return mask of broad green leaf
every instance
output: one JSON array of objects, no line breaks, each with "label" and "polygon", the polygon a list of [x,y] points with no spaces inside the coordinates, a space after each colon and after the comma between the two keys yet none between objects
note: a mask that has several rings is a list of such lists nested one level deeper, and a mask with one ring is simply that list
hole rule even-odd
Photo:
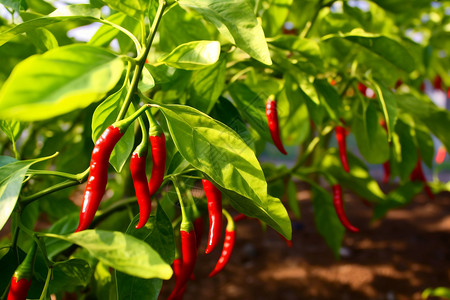
[{"label": "broad green leaf", "polygon": [[[174,252],[175,246],[174,244],[173,229],[170,221],[160,206],[158,206],[156,215],[151,215],[144,228],[137,229],[134,227],[138,224],[139,218],[139,214],[135,217],[126,231],[126,233],[131,235],[150,244],[161,256],[166,263],[170,264],[173,262],[175,253]],[[116,272],[116,279],[118,294],[118,299],[157,299],[162,286],[162,280],[157,278],[149,279],[138,278],[121,272]]]},{"label": "broad green leaf", "polygon": [[62,292],[73,292],[78,287],[86,287],[90,280],[91,274],[92,276],[92,271],[89,265],[85,260],[79,259],[71,259],[66,261],[60,262],[56,262],[53,267],[53,280],[50,281],[49,289],[51,294]]},{"label": "broad green leaf", "polygon": [[101,48],[79,44],[75,44],[50,50],[44,54],[32,56],[18,64],[0,91],[0,118],[29,121],[46,119],[72,111],[79,108],[83,108],[94,102],[99,100],[116,85],[122,74],[124,65],[122,60],[113,54]]},{"label": "broad green leaf", "polygon": [[65,21],[74,20],[80,20],[94,22],[98,21],[101,14],[101,10],[92,8],[89,5],[80,4],[74,5],[64,6],[56,10],[48,16],[37,18],[21,23],[10,29],[5,31],[0,32],[0,46],[4,44],[18,35],[22,33],[32,31],[39,27],[41,27]]},{"label": "broad green leaf", "polygon": [[223,36],[254,58],[267,65],[272,64],[268,48],[263,31],[256,18],[252,8],[249,4],[247,0],[224,0],[220,1],[212,0],[181,0],[177,2],[184,8],[188,8],[196,11],[209,21],[214,24]]},{"label": "broad green leaf", "polygon": [[141,92],[146,92],[153,88],[155,86],[155,82],[150,72],[147,68],[144,67],[142,71],[142,77],[140,81],[139,82],[138,87]]},{"label": "broad green leaf", "polygon": [[125,273],[142,278],[154,278],[169,279],[173,273],[171,268],[160,256],[155,250],[146,243],[132,236],[119,232],[115,232],[99,230],[86,230],[68,235],[60,235],[48,233],[41,235],[45,236],[65,240],[78,245],[88,250],[90,254],[105,264]]},{"label": "broad green leaf", "polygon": [[[106,24],[103,24],[92,37],[89,41],[88,44],[95,46],[106,47],[116,38],[119,42],[121,53],[126,53],[131,50],[134,50],[134,44],[132,40],[122,32],[118,29]],[[105,20],[107,20],[124,28],[128,30],[135,35],[138,35],[140,28],[139,23],[137,20],[122,13],[118,12],[110,16]]]},{"label": "broad green leaf", "polygon": [[158,61],[164,63],[169,66],[182,69],[190,70],[194,70],[204,68],[217,62],[219,58],[220,52],[220,43],[217,41],[194,41],[177,46],[173,51],[166,55],[160,58]]},{"label": "broad green leaf", "polygon": [[109,266],[106,265],[101,262],[97,262],[94,274],[95,282],[95,288],[96,294],[95,292],[96,299],[101,300],[106,300],[117,299],[114,284],[112,284],[112,277]]},{"label": "broad green leaf", "polygon": [[341,36],[351,42],[359,45],[379,56],[395,67],[408,73],[414,71],[414,59],[407,49],[398,42],[384,35],[374,34],[365,32],[359,29],[356,29],[351,32]]},{"label": "broad green leaf", "polygon": [[320,102],[326,110],[331,119],[336,120],[334,121],[339,121],[339,107],[341,103],[341,99],[339,95],[335,89],[330,85],[326,79],[315,79],[314,83],[314,87],[317,92],[320,99]]},{"label": "broad green leaf", "polygon": [[170,133],[179,152],[192,166],[206,174],[229,195],[234,207],[240,211],[250,216],[259,218],[287,237],[291,236],[290,220],[285,209],[279,200],[267,195],[267,185],[262,170],[254,153],[240,137],[237,133],[221,123],[195,109],[186,106],[176,105],[163,105],[160,109],[166,119]]},{"label": "broad green leaf", "polygon": [[105,3],[112,8],[116,10],[124,13],[138,20],[141,20],[141,17],[145,14],[149,1],[141,0],[104,0]]},{"label": "broad green leaf", "polygon": [[186,105],[192,106],[203,112],[209,113],[220,96],[225,85],[226,64],[226,60],[223,59],[211,66],[197,71],[193,74],[189,92],[189,98]]},{"label": "broad green leaf", "polygon": [[59,46],[55,36],[48,30],[45,28],[37,28],[33,30],[27,32],[27,37],[30,38],[33,43],[40,52],[41,53],[43,53],[47,51],[58,47]]},{"label": "broad green leaf", "polygon": [[[49,231],[47,232],[61,235],[66,234],[73,233],[77,228],[79,220],[79,212],[70,214],[63,217],[50,227]],[[70,247],[72,243],[63,240],[57,239],[45,238],[45,242],[48,258],[52,259],[58,254]]]},{"label": "broad green leaf", "polygon": [[312,190],[312,195],[314,211],[314,216],[315,224],[319,232],[324,238],[327,244],[332,250],[336,258],[339,258],[339,252],[345,233],[345,229],[342,225],[337,216],[333,203],[331,194],[321,188],[313,187]]},{"label": "broad green leaf", "polygon": [[37,159],[20,161],[11,161],[11,159],[4,158],[0,161],[7,163],[0,167],[0,230],[1,230],[9,218],[15,206],[27,171],[30,166],[34,164],[54,157],[53,155],[48,157],[38,158]]},{"label": "broad green leaf", "polygon": [[287,196],[288,202],[289,207],[296,218],[299,219],[301,218],[300,206],[297,197],[297,188],[295,184],[291,179],[288,183],[286,192]]},{"label": "broad green leaf", "polygon": [[0,0],[0,3],[12,9],[13,11],[17,12],[20,10],[26,10],[27,8],[27,4],[25,0]]},{"label": "broad green leaf", "polygon": [[244,119],[249,122],[253,129],[255,129],[265,140],[273,143],[269,130],[267,118],[265,114],[265,104],[266,98],[270,95],[259,95],[254,92],[246,85],[239,82],[235,82],[227,88],[236,105],[238,109],[239,113],[241,113]]},{"label": "broad green leaf", "polygon": [[380,188],[377,182],[371,177],[367,168],[364,163],[360,161],[357,157],[350,153],[348,153],[348,159],[350,167],[350,173],[345,172],[342,167],[342,165],[338,157],[338,151],[334,148],[330,148],[326,156],[320,159],[323,171],[333,176],[342,186],[350,189],[362,197],[369,201],[378,203],[384,201],[386,196]]},{"label": "broad green leaf", "polygon": [[394,149],[396,150],[395,154],[391,160],[391,170],[393,174],[397,173],[402,180],[408,180],[410,174],[415,167],[418,158],[417,147],[414,142],[414,138],[412,135],[412,131],[410,127],[402,121],[399,120],[396,125],[395,129],[396,131],[394,135],[393,144]]},{"label": "broad green leaf", "polygon": [[389,159],[389,145],[385,131],[379,123],[377,111],[374,105],[370,102],[366,107],[360,102],[352,123],[352,132],[355,136],[358,148],[363,157],[371,164],[381,164],[385,162]]},{"label": "broad green leaf", "polygon": [[223,97],[220,97],[213,110],[211,116],[215,119],[223,123],[239,134],[240,136],[250,148],[254,149],[254,141],[244,122],[240,116],[239,112],[233,104],[227,99]]},{"label": "broad green leaf", "polygon": [[[92,139],[95,143],[108,126],[114,123],[124,101],[127,91],[127,87],[122,87],[120,90],[110,96],[97,107],[92,118]],[[117,172],[121,172],[122,169],[129,156],[133,150],[134,142],[134,126],[131,125],[116,145],[111,153],[110,162]],[[126,115],[129,116],[135,112],[134,106],[130,105]]]},{"label": "broad green leaf", "polygon": [[0,156],[0,167],[2,167],[2,166],[18,161],[15,158],[8,156]]}]

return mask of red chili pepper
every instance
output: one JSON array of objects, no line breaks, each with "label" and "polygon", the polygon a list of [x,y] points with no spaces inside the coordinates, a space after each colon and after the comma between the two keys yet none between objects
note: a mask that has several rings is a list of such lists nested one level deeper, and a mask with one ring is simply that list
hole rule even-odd
[{"label": "red chili pepper", "polygon": [[162,183],[164,178],[166,159],[166,141],[165,136],[160,127],[154,119],[152,115],[147,112],[147,114],[150,124],[150,138],[152,157],[152,171],[150,180],[148,184],[149,185],[150,195],[153,196],[157,191],[160,187]]},{"label": "red chili pepper", "polygon": [[435,160],[437,164],[442,164],[445,159],[446,155],[446,151],[445,147],[442,146],[438,149]]},{"label": "red chili pepper", "polygon": [[271,95],[268,99],[266,105],[266,115],[267,117],[269,130],[273,141],[278,150],[285,155],[287,155],[287,153],[282,143],[280,136],[277,108],[277,104],[275,100],[273,95]]},{"label": "red chili pepper", "polygon": [[448,87],[447,90],[447,98],[450,98],[450,87]]},{"label": "red chili pepper", "polygon": [[197,245],[197,250],[200,245],[201,239],[203,235],[204,228],[204,224],[203,217],[200,216],[194,220],[194,227],[196,235]]},{"label": "red chili pepper", "polygon": [[226,229],[226,233],[222,251],[221,255],[213,270],[209,275],[209,277],[212,277],[218,273],[225,267],[229,260],[231,256],[233,249],[235,241],[235,225],[232,217],[224,210],[223,210],[228,222]]},{"label": "red chili pepper", "polygon": [[332,186],[333,194],[333,203],[338,217],[344,227],[348,230],[354,232],[359,232],[359,229],[355,227],[350,223],[345,214],[344,208],[343,207],[342,194],[342,190],[340,184],[336,184]]},{"label": "red chili pepper", "polygon": [[176,279],[175,287],[170,295],[168,299],[170,300],[179,299],[179,293],[182,293],[184,288],[186,287],[186,284],[190,277],[193,272],[197,256],[197,251],[195,230],[192,227],[189,231],[183,230],[185,229],[180,229],[181,240],[182,248],[182,267],[180,272]]},{"label": "red chili pepper", "polygon": [[442,77],[438,75],[437,74],[434,78],[433,85],[434,89],[441,90],[443,90],[442,85]]},{"label": "red chili pepper", "polygon": [[361,93],[362,94],[365,96],[366,96],[367,86],[362,83],[358,83],[358,89]]},{"label": "red chili pepper", "polygon": [[398,89],[403,83],[404,82],[400,79],[398,79],[395,84],[395,89]]},{"label": "red chili pepper", "polygon": [[216,188],[209,180],[203,179],[202,182],[204,190],[206,195],[208,206],[209,219],[210,225],[209,229],[208,244],[205,253],[207,254],[211,252],[216,246],[220,240],[222,232],[222,195],[219,189]]},{"label": "red chili pepper", "polygon": [[389,181],[391,171],[390,168],[390,164],[389,160],[387,161],[383,164],[384,172],[384,176],[382,182],[384,183],[388,183]]},{"label": "red chili pepper", "polygon": [[418,160],[416,166],[410,175],[410,180],[413,181],[421,181],[424,183],[424,187],[425,191],[429,197],[430,199],[434,199],[435,197],[427,183],[427,181],[422,169],[420,156],[419,155]]},{"label": "red chili pepper", "polygon": [[346,130],[344,127],[340,126],[336,126],[335,131],[339,149],[339,153],[341,162],[343,167],[346,172],[349,172],[350,170],[348,162],[347,154],[346,149]]},{"label": "red chili pepper", "polygon": [[131,116],[121,121],[115,123],[107,128],[96,142],[91,158],[90,167],[90,171],[85,190],[80,215],[80,219],[78,227],[75,232],[81,231],[88,228],[94,217],[106,188],[109,163],[109,159],[114,147],[123,135],[129,126],[147,107],[143,106]]},{"label": "red chili pepper", "polygon": [[145,225],[150,215],[151,209],[151,199],[147,182],[146,169],[146,163],[148,147],[147,136],[147,130],[143,121],[141,117],[139,119],[141,125],[142,135],[142,141],[136,148],[134,152],[131,157],[130,164],[130,169],[136,194],[137,200],[139,205],[140,215],[139,221],[135,228],[139,229]]},{"label": "red chili pepper", "polygon": [[422,93],[425,92],[426,86],[424,82],[423,81],[420,85],[420,90]]},{"label": "red chili pepper", "polygon": [[25,300],[29,289],[31,285],[32,276],[34,263],[36,255],[37,244],[33,242],[33,246],[22,263],[18,267],[15,272],[12,278],[7,300]]},{"label": "red chili pepper", "polygon": [[238,222],[247,218],[248,217],[244,214],[242,213],[238,213],[240,214],[234,216],[233,218],[234,222]]}]

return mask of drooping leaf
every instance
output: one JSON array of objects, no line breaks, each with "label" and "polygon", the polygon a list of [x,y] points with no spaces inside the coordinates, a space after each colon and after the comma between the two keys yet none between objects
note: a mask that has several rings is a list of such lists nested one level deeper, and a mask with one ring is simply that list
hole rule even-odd
[{"label": "drooping leaf", "polygon": [[113,54],[101,48],[79,44],[75,44],[54,49],[40,55],[35,55],[18,64],[0,91],[0,118],[28,121],[47,119],[59,115],[87,106],[93,102],[100,100],[106,93],[116,85],[123,71],[123,61]]},{"label": "drooping leaf", "polygon": [[240,137],[239,135],[223,124],[192,108],[180,105],[163,105],[160,109],[166,119],[170,133],[179,152],[192,166],[203,172],[222,188],[229,196],[234,207],[249,216],[260,218],[289,239],[291,235],[290,221],[284,207],[277,198],[270,197],[267,193],[267,185],[260,165],[254,153]]},{"label": "drooping leaf", "polygon": [[48,233],[42,233],[43,236],[65,240],[78,245],[88,250],[90,254],[105,264],[125,273],[142,278],[154,278],[169,279],[173,273],[171,268],[160,256],[153,248],[146,243],[132,236],[119,232],[115,232],[99,230],[86,230],[68,235],[60,235]]},{"label": "drooping leaf", "polygon": [[254,14],[253,9],[249,4],[247,0],[225,0],[221,1],[209,0],[181,0],[177,2],[183,7],[194,10],[200,14],[216,26],[220,33],[230,41],[254,58],[270,66],[271,62],[270,55],[262,28],[259,24]]},{"label": "drooping leaf", "polygon": [[71,259],[69,260],[55,263],[53,267],[53,280],[50,281],[49,289],[51,293],[58,293],[63,291],[70,292],[74,291],[78,287],[86,287],[89,282],[92,271],[88,263],[81,259]]}]

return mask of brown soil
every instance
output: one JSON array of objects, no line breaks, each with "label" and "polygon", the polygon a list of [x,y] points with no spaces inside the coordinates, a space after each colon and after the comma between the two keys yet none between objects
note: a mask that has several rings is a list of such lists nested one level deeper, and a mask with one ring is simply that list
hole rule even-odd
[{"label": "brown soil", "polygon": [[[421,292],[428,287],[446,286],[450,288],[450,193],[443,193],[437,196],[435,200],[429,200],[425,194],[418,195],[413,202],[404,208],[390,211],[385,219],[370,224],[372,210],[363,204],[361,200],[349,194],[345,194],[346,210],[350,221],[361,229],[360,233],[347,233],[341,251],[343,255],[339,261],[335,260],[333,254],[315,228],[309,192],[303,188],[298,194],[302,212],[302,221],[294,221],[293,248],[288,248],[283,240],[270,228],[264,233],[256,220],[245,220],[238,223],[236,246],[228,266],[214,278],[206,277],[213,268],[222,249],[215,249],[210,255],[200,254],[195,271],[197,279],[189,283],[184,300],[197,299],[299,299],[318,300],[322,299],[351,300],[410,300],[421,299]],[[165,283],[160,299],[166,299],[173,285],[173,280]],[[204,236],[201,249],[205,248],[206,241]]]}]

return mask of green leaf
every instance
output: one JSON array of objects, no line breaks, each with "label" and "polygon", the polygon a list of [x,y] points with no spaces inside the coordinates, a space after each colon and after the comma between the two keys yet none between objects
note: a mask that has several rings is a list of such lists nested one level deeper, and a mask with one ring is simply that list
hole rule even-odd
[{"label": "green leaf", "polygon": [[386,36],[382,35],[365,32],[360,29],[356,29],[346,34],[334,35],[328,36],[323,39],[340,37],[360,46],[377,55],[382,58],[391,65],[408,73],[414,71],[414,59],[407,49],[398,42]]},{"label": "green leaf", "polygon": [[301,218],[300,206],[297,197],[297,188],[295,184],[291,179],[288,183],[286,192],[287,194],[288,203],[289,207],[296,218],[299,219]]},{"label": "green leaf", "polygon": [[55,157],[54,156],[43,157],[29,160],[15,161],[9,163],[7,162],[12,160],[2,157],[3,162],[8,163],[1,166],[0,169],[0,230],[2,229],[15,207],[18,199],[23,180],[25,179],[25,175],[31,165]]},{"label": "green leaf", "polygon": [[314,83],[314,87],[317,92],[320,99],[320,102],[326,110],[330,118],[338,122],[339,120],[339,116],[338,112],[339,110],[339,106],[341,102],[341,96],[337,93],[336,89],[331,86],[326,79],[315,79]]},{"label": "green leaf", "polygon": [[225,85],[226,65],[226,60],[222,59],[215,64],[211,66],[197,71],[193,74],[189,92],[190,95],[187,104],[196,108],[205,113],[209,113],[220,96]]},{"label": "green leaf", "polygon": [[4,44],[18,35],[22,33],[32,31],[39,27],[41,27],[65,21],[74,20],[80,20],[94,22],[98,21],[98,20],[101,15],[101,10],[92,8],[88,5],[82,4],[72,5],[64,6],[56,10],[51,14],[49,16],[37,18],[21,23],[10,29],[0,33],[0,46]]},{"label": "green leaf", "polygon": [[[127,88],[123,87],[120,90],[110,96],[97,107],[93,115],[92,122],[92,139],[95,143],[108,126],[114,123],[124,101],[127,93]],[[134,126],[131,126],[125,133],[116,145],[113,150],[109,161],[116,171],[120,173],[129,156],[133,150],[134,142]],[[125,116],[129,116],[135,112],[134,106],[130,105]]]},{"label": "green leaf", "polygon": [[56,38],[50,31],[45,28],[37,28],[34,30],[29,31],[28,30],[27,35],[31,40],[38,50],[42,53],[43,53],[47,51],[59,47],[58,42]]},{"label": "green leaf", "polygon": [[389,145],[386,133],[382,126],[379,123],[377,111],[373,103],[368,103],[365,108],[362,103],[359,103],[358,109],[354,116],[352,124],[352,132],[355,136],[359,151],[367,161],[372,164],[381,164],[385,162],[389,159]]},{"label": "green leaf", "polygon": [[214,24],[223,36],[254,58],[267,65],[272,64],[268,48],[263,31],[256,18],[252,8],[249,4],[247,0],[224,0],[220,1],[212,0],[181,0],[177,2],[183,7],[193,9],[209,21]]},{"label": "green leaf", "polygon": [[[151,246],[159,253],[166,263],[170,264],[173,262],[175,254],[175,247],[173,233],[173,229],[170,221],[162,209],[158,204],[156,215],[151,215],[144,228],[137,229],[134,227],[138,224],[139,218],[139,214],[135,217],[126,231],[126,233],[146,242]],[[118,299],[157,299],[162,286],[162,280],[157,278],[151,279],[146,279],[134,277],[121,272],[116,272],[116,279],[118,294]]]},{"label": "green leaf", "polygon": [[66,292],[73,292],[78,287],[86,287],[90,280],[91,274],[92,276],[92,271],[89,265],[85,260],[79,259],[70,259],[70,260],[55,263],[53,267],[53,280],[50,281],[49,290],[53,294],[65,291]]},{"label": "green leaf", "polygon": [[114,232],[99,230],[87,230],[67,235],[59,235],[47,233],[42,234],[42,236],[50,237],[65,240],[78,245],[88,250],[90,254],[105,264],[125,273],[142,278],[154,278],[169,279],[173,273],[171,268],[160,256],[155,250],[146,243],[132,236],[119,232]]},{"label": "green leaf", "polygon": [[332,200],[331,194],[321,188],[313,187],[312,190],[312,195],[314,211],[314,216],[315,224],[319,232],[324,238],[327,244],[332,250],[336,258],[339,258],[339,252],[345,233],[345,229],[342,225],[337,216]]},{"label": "green leaf", "polygon": [[0,163],[7,163],[0,166],[0,230],[1,230],[9,218],[15,206],[27,171],[30,166],[36,163],[47,160],[55,156],[48,156],[50,157],[36,158],[38,159],[19,161],[13,161],[9,158],[1,157]]},{"label": "green leaf", "polygon": [[13,11],[17,12],[20,10],[26,10],[27,8],[27,4],[25,0],[1,0],[0,3],[12,9]]},{"label": "green leaf", "polygon": [[250,123],[250,124],[265,140],[273,143],[269,130],[267,118],[265,114],[265,99],[261,98],[270,95],[259,95],[254,92],[246,85],[239,82],[235,82],[227,88],[236,105],[238,109],[239,113],[241,113],[244,119]]},{"label": "green leaf", "polygon": [[34,55],[18,64],[0,91],[0,118],[30,121],[46,119],[72,111],[79,108],[83,108],[94,102],[99,100],[116,85],[122,74],[124,65],[122,59],[103,49],[81,44],[75,44],[51,50],[42,55]]},{"label": "green leaf", "polygon": [[172,67],[189,70],[194,70],[204,68],[217,62],[219,58],[220,52],[220,43],[217,41],[194,41],[177,46],[173,51],[166,55],[160,58],[158,61],[164,63],[169,66]]},{"label": "green leaf", "polygon": [[[63,217],[50,227],[48,232],[60,235],[72,233],[76,230],[78,225],[79,219],[79,213],[77,212]],[[73,244],[64,240],[45,238],[45,242],[48,258],[52,259],[58,254],[67,249]]]},{"label": "green leaf", "polygon": [[289,14],[291,5],[294,0],[274,0],[270,2],[270,7],[264,13],[262,17],[262,23],[265,32],[267,36],[273,36],[280,33],[286,19]]},{"label": "green leaf", "polygon": [[379,84],[375,82],[371,82],[374,84],[380,104],[386,122],[388,135],[388,141],[390,141],[397,119],[397,105],[396,96],[388,89],[382,85],[377,85]]},{"label": "green leaf", "polygon": [[124,13],[138,20],[140,20],[143,15],[145,14],[149,1],[139,0],[104,0],[105,3],[110,7],[114,9]]},{"label": "green leaf", "polygon": [[153,88],[155,86],[155,82],[148,68],[146,67],[144,67],[142,71],[142,77],[140,81],[139,82],[138,87],[141,92],[146,92]]},{"label": "green leaf", "polygon": [[240,137],[237,133],[221,123],[195,109],[186,106],[176,105],[165,105],[160,107],[161,111],[166,119],[170,133],[179,152],[192,166],[206,174],[210,178],[228,194],[233,206],[238,210],[250,216],[259,218],[290,239],[291,233],[290,221],[284,207],[279,200],[267,195],[267,185],[260,165],[254,153]]},{"label": "green leaf", "polygon": [[21,131],[22,133],[22,128],[21,123],[15,120],[0,120],[0,128],[13,143],[19,138]]}]

